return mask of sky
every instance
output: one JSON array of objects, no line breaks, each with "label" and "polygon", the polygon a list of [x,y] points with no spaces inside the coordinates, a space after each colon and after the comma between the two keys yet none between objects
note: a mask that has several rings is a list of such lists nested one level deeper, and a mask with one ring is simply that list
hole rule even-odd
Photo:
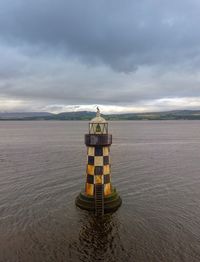
[{"label": "sky", "polygon": [[200,0],[173,0],[168,1],[156,0],[40,0],[0,0],[0,112],[46,111],[56,113],[68,111],[96,110],[97,104],[104,113],[163,111],[181,109],[200,109]]}]

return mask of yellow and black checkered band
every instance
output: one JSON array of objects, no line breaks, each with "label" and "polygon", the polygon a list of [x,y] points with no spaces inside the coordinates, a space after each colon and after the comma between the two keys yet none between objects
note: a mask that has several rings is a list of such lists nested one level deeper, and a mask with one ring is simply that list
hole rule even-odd
[{"label": "yellow and black checkered band", "polygon": [[101,166],[108,165],[109,163],[109,156],[88,156],[88,165]]},{"label": "yellow and black checkered band", "polygon": [[98,166],[91,165],[87,165],[86,172],[87,174],[95,176],[93,175],[106,175],[111,173],[111,170],[110,165]]},{"label": "yellow and black checkered band", "polygon": [[[95,181],[98,176],[95,176],[87,174],[87,181],[85,181],[89,184],[95,184],[96,181]],[[111,182],[109,173],[108,175],[101,176],[101,179],[103,184],[107,184]]]},{"label": "yellow and black checkered band", "polygon": [[108,156],[110,151],[110,150],[109,146],[98,146],[94,147],[90,146],[89,148],[88,146],[87,152],[88,156]]},{"label": "yellow and black checkered band", "polygon": [[110,164],[109,159],[109,147],[105,146],[97,146],[95,147],[88,147],[88,165],[101,166],[108,165]]}]

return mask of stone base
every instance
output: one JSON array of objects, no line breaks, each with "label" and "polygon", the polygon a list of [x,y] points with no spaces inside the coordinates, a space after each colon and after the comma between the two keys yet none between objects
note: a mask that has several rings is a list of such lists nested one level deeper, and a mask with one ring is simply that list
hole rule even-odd
[{"label": "stone base", "polygon": [[[114,188],[113,193],[107,196],[104,196],[104,213],[110,213],[116,211],[121,204],[122,202],[121,198],[118,194]],[[75,202],[78,207],[82,209],[90,211],[95,212],[95,201],[94,196],[89,196],[84,193],[80,193],[77,197]]]}]

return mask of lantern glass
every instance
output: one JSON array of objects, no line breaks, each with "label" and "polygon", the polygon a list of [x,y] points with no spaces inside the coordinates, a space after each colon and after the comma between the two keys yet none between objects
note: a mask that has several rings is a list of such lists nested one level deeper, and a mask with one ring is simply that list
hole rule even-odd
[{"label": "lantern glass", "polygon": [[92,134],[107,134],[108,132],[108,123],[90,123],[89,126],[89,133]]}]

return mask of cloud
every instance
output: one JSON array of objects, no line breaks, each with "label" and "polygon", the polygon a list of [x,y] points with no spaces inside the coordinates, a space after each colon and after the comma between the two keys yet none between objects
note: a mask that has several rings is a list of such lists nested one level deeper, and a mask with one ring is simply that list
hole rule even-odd
[{"label": "cloud", "polygon": [[60,0],[56,1],[48,0],[37,0],[33,1],[29,0],[16,0],[14,4],[13,1],[2,1],[0,5],[1,12],[0,25],[0,31],[3,37],[12,40],[24,41],[32,45],[39,45],[44,48],[56,48],[61,50],[67,55],[73,55],[90,63],[95,63],[102,62],[116,70],[128,72],[135,70],[139,65],[160,64],[169,64],[179,62],[193,58],[199,53],[199,46],[200,34],[198,29],[198,25],[200,21],[199,12],[200,3],[195,0],[189,2],[185,0],[181,1],[177,0],[164,3],[158,0],[152,1],[113,0],[109,1],[75,0]]},{"label": "cloud", "polygon": [[185,1],[176,0],[168,2],[142,0],[138,1],[126,0],[95,1],[89,0],[82,1],[78,0],[34,0],[0,1],[0,96],[1,108],[12,108],[22,110],[45,110],[58,111],[92,107],[97,104],[104,106],[111,111],[136,110],[145,110],[161,108],[176,108],[176,103],[166,103],[167,99],[171,101],[180,101],[176,99],[192,100],[196,98],[198,107],[198,97],[200,97],[200,70],[200,32],[197,27],[200,23],[199,9],[200,4],[197,0]]}]

